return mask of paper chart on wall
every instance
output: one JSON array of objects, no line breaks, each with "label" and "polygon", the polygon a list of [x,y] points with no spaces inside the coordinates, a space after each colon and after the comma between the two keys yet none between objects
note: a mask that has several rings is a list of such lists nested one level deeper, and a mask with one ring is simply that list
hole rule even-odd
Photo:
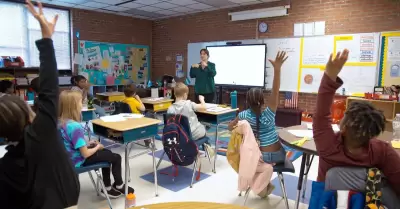
[{"label": "paper chart on wall", "polygon": [[334,49],[334,45],[333,36],[323,36],[319,37],[310,37],[304,38],[303,51],[303,60],[302,64],[305,65],[325,65],[327,62],[331,53],[332,53]]},{"label": "paper chart on wall", "polygon": [[343,80],[343,84],[341,88],[339,89],[338,89],[337,93],[341,94],[344,87],[345,93],[346,95],[350,95],[356,93],[373,92],[375,86],[376,80],[376,66],[367,67],[365,66],[345,66],[339,74],[338,76]]},{"label": "paper chart on wall", "polygon": [[370,34],[348,35],[339,36],[335,36],[335,40],[336,52],[341,52],[345,49],[348,49],[350,51],[349,56],[348,63],[355,63],[376,62],[377,56],[375,46],[378,39],[372,33]]},{"label": "paper chart on wall", "polygon": [[389,37],[388,40],[388,51],[387,60],[390,61],[400,61],[400,37]]},{"label": "paper chart on wall", "polygon": [[267,59],[275,59],[278,51],[283,51],[287,52],[288,59],[286,61],[283,65],[281,71],[281,86],[280,90],[283,91],[293,91],[293,92],[297,91],[298,76],[298,72],[300,59],[300,48],[301,38],[291,38],[289,39],[265,39],[264,43],[268,44],[267,45],[267,49],[266,72],[266,76],[267,88],[272,88],[272,85],[274,74],[273,66],[271,64]]},{"label": "paper chart on wall", "polygon": [[318,89],[320,85],[324,71],[322,71],[318,68],[302,68],[301,71],[302,71],[301,75],[300,84],[300,91],[302,92],[313,93],[318,92]]}]

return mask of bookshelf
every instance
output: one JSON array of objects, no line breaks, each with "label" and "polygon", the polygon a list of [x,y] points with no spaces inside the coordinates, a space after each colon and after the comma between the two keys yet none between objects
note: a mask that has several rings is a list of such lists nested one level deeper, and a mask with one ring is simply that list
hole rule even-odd
[{"label": "bookshelf", "polygon": [[396,114],[400,113],[400,103],[396,101],[384,100],[380,100],[368,99],[356,97],[348,97],[347,100],[346,104],[346,108],[351,102],[358,101],[365,101],[369,102],[376,108],[382,111],[386,119],[386,131],[392,131],[392,122],[396,115]]}]

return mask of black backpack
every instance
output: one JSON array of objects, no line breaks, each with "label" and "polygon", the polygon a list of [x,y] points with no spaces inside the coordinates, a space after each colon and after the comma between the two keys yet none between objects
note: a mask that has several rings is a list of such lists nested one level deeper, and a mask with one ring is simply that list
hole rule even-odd
[{"label": "black backpack", "polygon": [[122,102],[113,102],[111,106],[114,107],[114,111],[110,114],[113,115],[117,115],[123,113],[132,113],[130,106],[126,103]]},{"label": "black backpack", "polygon": [[174,165],[185,166],[191,165],[197,157],[199,151],[197,146],[192,139],[191,134],[188,118],[184,116],[180,115],[170,115],[167,119],[165,125],[164,125],[162,141],[164,148],[165,153],[166,153],[170,160]]}]

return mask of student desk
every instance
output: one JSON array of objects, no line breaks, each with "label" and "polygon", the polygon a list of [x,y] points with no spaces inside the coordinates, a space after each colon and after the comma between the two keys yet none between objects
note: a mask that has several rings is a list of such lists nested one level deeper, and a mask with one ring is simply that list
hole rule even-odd
[{"label": "student desk", "polygon": [[161,112],[166,112],[171,105],[174,100],[167,98],[163,98],[158,100],[154,100],[154,98],[142,98],[141,100],[142,102],[145,106],[146,110],[148,110],[155,114]]},{"label": "student desk", "polygon": [[125,96],[123,92],[107,92],[103,93],[97,93],[96,96],[99,100],[106,101],[110,102],[121,101],[125,99]]},{"label": "student desk", "polygon": [[[114,140],[115,142],[123,144],[125,147],[125,197],[126,197],[128,191],[127,186],[129,179],[128,175],[130,171],[129,170],[129,143],[135,142],[146,139],[151,138],[152,144],[151,148],[153,160],[153,164],[155,188],[155,195],[158,196],[158,186],[156,165],[155,152],[155,137],[158,131],[158,124],[162,121],[150,118],[145,117],[141,118],[135,118],[137,119],[130,118],[124,121],[114,122],[105,122],[100,119],[96,119],[92,121],[94,133],[105,138],[109,138],[108,134],[108,130],[112,130],[122,134],[122,140]],[[147,154],[148,150],[144,151],[146,152],[139,153],[133,157],[139,156],[140,155]]]},{"label": "student desk", "polygon": [[95,119],[94,114],[95,116],[94,110],[95,112],[95,108],[87,108],[83,107],[81,112],[82,116],[82,121],[85,122],[85,126],[84,128],[88,135],[89,141],[91,138],[91,131],[89,126],[89,122],[94,119]]},{"label": "student desk", "polygon": [[219,126],[225,123],[227,123],[236,118],[237,113],[238,109],[229,109],[224,111],[219,112],[215,112],[204,110],[206,111],[196,111],[196,115],[197,115],[199,121],[204,124],[217,127],[216,128],[216,132],[215,149],[215,156],[214,161],[213,172],[216,173],[216,164],[218,149],[218,141],[219,137],[218,134]]},{"label": "student desk", "polygon": [[[302,139],[295,136],[288,132],[288,130],[307,130],[307,127],[303,125],[299,125],[297,126],[293,126],[278,130],[280,140],[283,144],[289,147],[303,152],[297,189],[297,196],[296,200],[295,207],[297,209],[299,208],[299,204],[301,191],[303,191],[303,198],[305,193],[306,188],[305,188],[307,180],[307,176],[312,162],[312,158],[310,161],[310,157],[314,155],[318,155],[316,148],[315,141],[311,140],[306,141],[302,146],[298,146],[292,143],[296,141]],[[377,138],[388,142],[392,141],[393,134],[392,132],[384,131],[382,135]],[[400,149],[396,149],[398,155],[400,155]]]}]

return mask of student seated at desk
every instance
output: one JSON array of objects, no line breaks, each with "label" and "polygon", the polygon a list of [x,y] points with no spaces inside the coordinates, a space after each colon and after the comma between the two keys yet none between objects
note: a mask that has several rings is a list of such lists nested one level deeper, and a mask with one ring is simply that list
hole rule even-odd
[{"label": "student seated at desk", "polygon": [[[61,133],[65,147],[75,167],[86,166],[103,162],[111,163],[111,168],[102,168],[103,180],[108,194],[110,198],[117,198],[124,195],[124,185],[122,177],[121,164],[121,155],[114,153],[109,150],[104,148],[104,146],[96,141],[90,141],[88,145],[87,144],[84,137],[84,129],[80,123],[81,119],[82,100],[82,96],[79,92],[73,91],[63,91],[60,95],[59,118],[60,122],[59,123]],[[110,172],[112,172],[115,181],[113,185],[111,183]],[[133,188],[129,187],[128,190],[129,193],[134,193]],[[105,191],[101,191],[102,195]]]},{"label": "student seated at desk", "polygon": [[127,85],[124,89],[124,93],[126,98],[122,101],[125,103],[129,105],[131,109],[132,113],[140,114],[140,113],[145,111],[145,107],[140,98],[136,93],[136,88],[134,84],[129,84],[131,85]]},{"label": "student seated at desk", "polygon": [[[93,96],[89,94],[90,85],[85,77],[81,75],[71,76],[71,83],[73,86],[71,89],[71,90],[79,92],[82,94],[82,101],[84,105],[87,105],[88,104],[88,100],[92,100],[93,98]],[[95,111],[93,111],[101,117],[106,115],[105,109],[99,106],[100,105],[93,104],[92,105],[95,109]]]},{"label": "student seated at desk", "polygon": [[202,138],[206,136],[206,129],[204,125],[200,123],[195,112],[200,110],[202,111],[206,110],[206,105],[203,96],[199,95],[200,104],[197,104],[187,99],[189,91],[188,87],[184,83],[178,82],[174,89],[174,93],[176,98],[175,103],[170,106],[167,111],[168,114],[180,114],[187,117],[189,119],[190,127],[192,134],[193,140],[197,140]]},{"label": "student seated at desk", "polygon": [[14,94],[14,85],[12,81],[6,80],[1,80],[0,83],[0,97],[4,96],[5,95],[9,95]]},{"label": "student seated at desk", "polygon": [[[0,98],[0,138],[5,138],[8,144],[6,154],[0,160],[0,196],[1,208],[30,209],[36,208],[45,209],[59,209],[77,205],[80,191],[79,179],[62,143],[59,139],[59,132],[57,126],[57,114],[59,89],[58,82],[58,71],[52,37],[57,20],[57,16],[51,20],[47,20],[43,13],[42,5],[38,3],[39,10],[37,12],[31,1],[27,0],[27,8],[35,19],[39,21],[41,29],[42,38],[35,42],[39,52],[40,66],[39,74],[40,78],[40,88],[38,101],[40,108],[34,118],[28,105],[16,95],[5,96]],[[21,28],[27,25],[20,25]]]},{"label": "student seated at desk", "polygon": [[[340,124],[340,132],[336,133],[332,128],[331,107],[336,92],[344,83],[338,76],[346,62],[348,58],[349,52],[346,48],[342,53],[338,52],[334,59],[331,55],[325,69],[325,72],[322,78],[317,97],[316,112],[313,118],[313,136],[319,157],[319,164],[317,181],[324,182],[326,178],[327,172],[333,168],[342,167],[377,168],[381,171],[387,180],[387,184],[397,195],[397,200],[399,200],[400,194],[400,157],[389,143],[376,138],[385,130],[385,116],[377,109],[368,102],[354,102],[350,103]],[[334,182],[334,184],[340,184],[347,188],[337,188],[341,190],[351,189],[354,184],[356,175],[343,169],[337,169],[333,175],[338,176],[345,177],[344,182]],[[356,190],[365,190],[366,182],[361,187]],[[386,192],[382,192],[382,198],[384,205],[385,197]]]}]

